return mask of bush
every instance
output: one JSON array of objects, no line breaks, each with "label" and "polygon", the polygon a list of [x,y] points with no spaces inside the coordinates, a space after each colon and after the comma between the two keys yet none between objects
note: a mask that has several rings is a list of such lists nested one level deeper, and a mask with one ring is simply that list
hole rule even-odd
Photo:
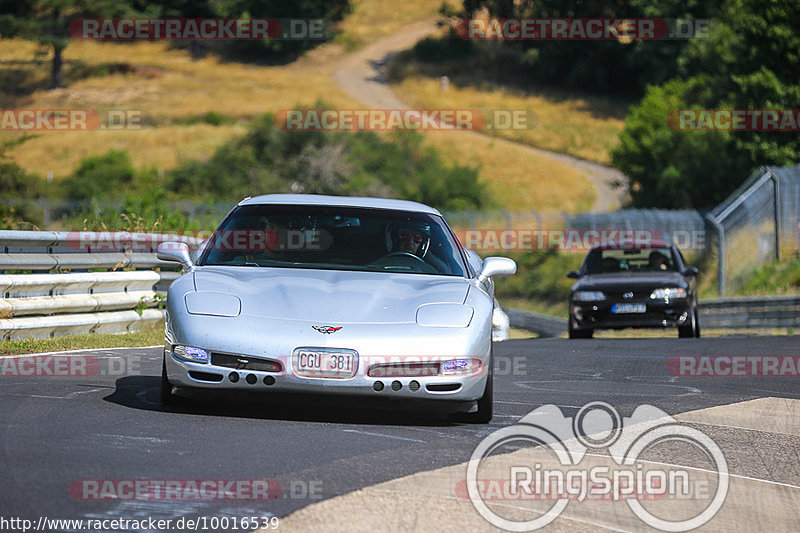
[{"label": "bush", "polygon": [[479,182],[477,168],[445,165],[436,149],[423,146],[423,136],[415,132],[401,132],[385,138],[371,132],[286,131],[276,127],[273,115],[269,114],[258,119],[245,136],[221,146],[207,162],[192,161],[184,163],[170,173],[166,188],[180,196],[198,199],[238,200],[242,197],[273,192],[391,196],[423,202],[442,209],[481,208],[489,204],[484,186]]},{"label": "bush", "polygon": [[77,169],[69,176],[63,180],[62,185],[66,197],[77,200],[100,199],[105,199],[117,196],[131,187],[134,181],[135,170],[126,151],[112,150],[101,156],[87,158],[82,160]]},{"label": "bush", "polygon": [[684,50],[679,61],[683,75],[658,87],[651,87],[640,104],[631,109],[620,143],[611,156],[614,164],[633,179],[630,191],[635,207],[706,207],[721,201],[760,165],[784,166],[800,162],[800,136],[790,132],[728,132],[671,130],[666,123],[668,113],[687,108],[710,109],[793,109],[800,98],[800,83],[796,74],[800,68],[800,43],[795,30],[800,20],[800,3],[788,2],[779,8],[770,0],[726,0],[710,38],[693,40]]},{"label": "bush", "polygon": [[689,108],[687,101],[696,98],[696,83],[674,80],[660,87],[650,87],[641,103],[631,109],[620,137],[620,143],[612,152],[612,163],[632,179],[629,188],[633,205],[641,207],[684,208],[701,208],[719,203],[749,175],[755,165],[734,148],[731,133],[723,132],[672,130],[668,124],[667,118],[672,111]]},{"label": "bush", "polygon": [[42,223],[42,215],[41,211],[32,200],[39,198],[43,193],[43,181],[40,177],[27,172],[15,163],[6,159],[6,152],[10,147],[20,144],[30,137],[23,137],[12,142],[0,143],[0,191],[3,191],[3,199],[9,202],[0,204],[0,229],[28,229]]},{"label": "bush", "polygon": [[550,250],[548,251],[533,251],[522,253],[515,257],[518,265],[518,270],[515,276],[507,278],[501,278],[496,281],[496,293],[499,298],[522,298],[539,301],[551,305],[557,305],[566,304],[569,296],[570,288],[575,281],[565,277],[568,271],[579,269],[584,258],[582,254]]}]

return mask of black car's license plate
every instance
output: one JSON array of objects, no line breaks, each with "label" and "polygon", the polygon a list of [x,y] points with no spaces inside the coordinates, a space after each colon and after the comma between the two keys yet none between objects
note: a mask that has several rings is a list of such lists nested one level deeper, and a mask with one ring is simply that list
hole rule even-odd
[{"label": "black car's license plate", "polygon": [[646,313],[646,304],[640,303],[623,303],[621,304],[614,304],[611,309],[614,314],[641,313]]}]

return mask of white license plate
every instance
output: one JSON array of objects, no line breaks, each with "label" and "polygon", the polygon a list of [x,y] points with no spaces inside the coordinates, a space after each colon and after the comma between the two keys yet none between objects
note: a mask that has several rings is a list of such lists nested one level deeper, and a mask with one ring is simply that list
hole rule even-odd
[{"label": "white license plate", "polygon": [[640,303],[623,303],[621,304],[614,304],[612,307],[612,313],[616,314],[631,313],[646,313],[646,304]]},{"label": "white license plate", "polygon": [[293,358],[293,366],[295,374],[302,377],[323,378],[335,378],[344,379],[354,377],[358,367],[358,354],[354,350],[318,348],[299,348],[294,351]]}]

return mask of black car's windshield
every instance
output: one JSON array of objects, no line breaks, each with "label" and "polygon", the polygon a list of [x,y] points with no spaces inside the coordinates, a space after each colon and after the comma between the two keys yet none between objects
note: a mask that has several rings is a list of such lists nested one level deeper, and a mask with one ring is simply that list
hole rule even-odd
[{"label": "black car's windshield", "polygon": [[674,271],[678,270],[677,261],[669,247],[629,249],[628,250],[616,249],[600,249],[591,251],[587,257],[584,271],[588,274],[597,274],[627,272],[647,272]]},{"label": "black car's windshield", "polygon": [[465,272],[460,251],[449,229],[440,217],[422,213],[346,207],[260,204],[241,206],[235,209],[216,231],[205,247],[199,264],[206,265],[306,268],[463,276]]}]

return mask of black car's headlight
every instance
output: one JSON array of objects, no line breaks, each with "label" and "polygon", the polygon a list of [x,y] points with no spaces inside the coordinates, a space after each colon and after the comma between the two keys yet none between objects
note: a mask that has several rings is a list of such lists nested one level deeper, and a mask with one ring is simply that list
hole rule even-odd
[{"label": "black car's headlight", "polygon": [[686,290],[682,288],[659,288],[652,291],[650,298],[653,299],[677,299],[686,298]]},{"label": "black car's headlight", "polygon": [[574,294],[574,299],[578,301],[582,301],[586,302],[591,301],[601,301],[607,299],[604,293],[600,291],[576,291]]},{"label": "black car's headlight", "polygon": [[209,356],[208,352],[200,348],[190,346],[176,345],[173,349],[173,355],[177,358],[185,361],[194,362],[207,363],[209,360]]}]

